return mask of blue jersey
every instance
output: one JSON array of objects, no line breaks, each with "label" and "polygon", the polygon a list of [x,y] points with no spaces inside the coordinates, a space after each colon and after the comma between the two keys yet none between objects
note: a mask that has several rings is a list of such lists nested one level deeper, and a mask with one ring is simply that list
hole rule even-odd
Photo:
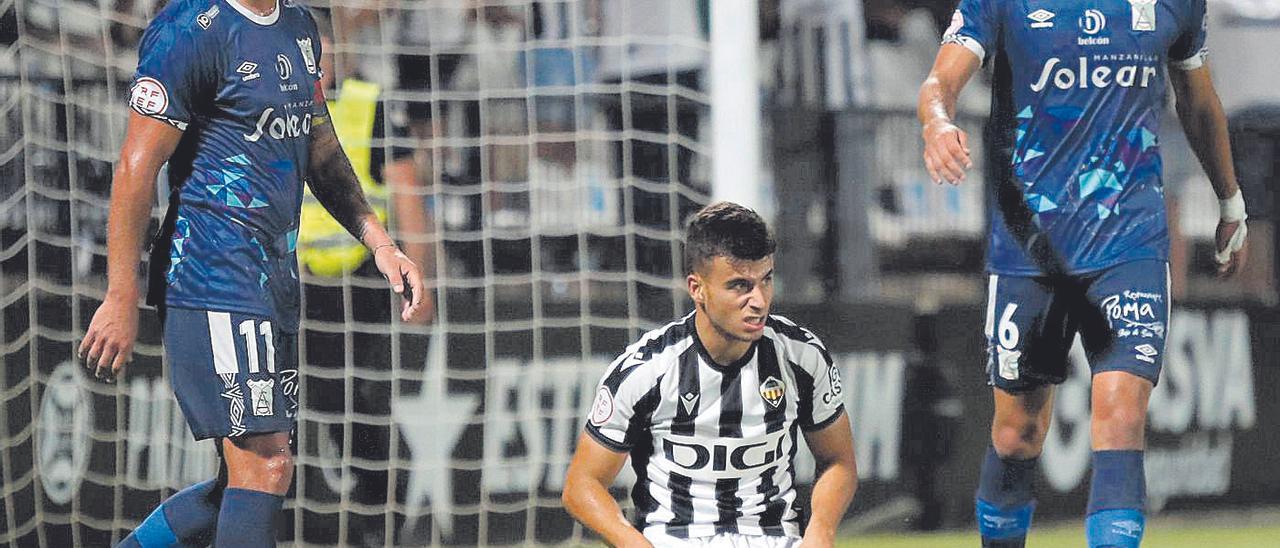
[{"label": "blue jersey", "polygon": [[149,302],[157,305],[254,314],[276,319],[285,329],[296,329],[299,297],[295,246],[304,179],[308,164],[312,115],[324,104],[319,91],[319,34],[309,13],[285,0],[268,17],[255,14],[233,0],[175,0],[156,16],[143,35],[130,101],[133,111],[164,121],[185,132],[169,161],[169,211],[152,245]]},{"label": "blue jersey", "polygon": [[[1067,271],[1078,274],[1101,270],[1126,261],[1168,258],[1168,239],[1157,137],[1165,98],[1167,69],[1192,70],[1203,64],[1205,0],[961,0],[943,43],[959,43],[995,66],[993,117],[1011,132],[1003,143],[1011,150],[1012,169],[1007,173],[1020,183],[1037,225],[1064,261]],[[998,274],[1033,275],[1041,273],[1007,229],[1002,213],[993,203],[987,268]]]}]

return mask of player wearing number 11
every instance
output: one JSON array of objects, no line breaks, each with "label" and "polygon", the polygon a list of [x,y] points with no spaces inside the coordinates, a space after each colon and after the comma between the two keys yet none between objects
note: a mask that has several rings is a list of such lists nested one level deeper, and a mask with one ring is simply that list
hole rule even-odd
[{"label": "player wearing number 11", "polygon": [[217,438],[222,465],[218,478],[189,487],[163,502],[121,545],[150,547],[205,545],[251,547],[275,545],[274,523],[294,474],[290,438],[296,419],[298,378],[297,345],[299,294],[295,248],[304,180],[334,218],[371,250],[377,266],[396,292],[406,296],[401,318],[412,320],[422,312],[423,283],[418,267],[400,251],[373,213],[334,132],[320,85],[320,36],[310,13],[286,0],[173,0],[158,14],[144,33],[131,95],[127,133],[113,180],[108,223],[108,291],[80,346],[80,354],[100,378],[117,378],[130,360],[137,330],[138,264],[160,166],[169,161],[169,209],[151,245],[149,302],[160,309],[171,385],[196,439]]}]

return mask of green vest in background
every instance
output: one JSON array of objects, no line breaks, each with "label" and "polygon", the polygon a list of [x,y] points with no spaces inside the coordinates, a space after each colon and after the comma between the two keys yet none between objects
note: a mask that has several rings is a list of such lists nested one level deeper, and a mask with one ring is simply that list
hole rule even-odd
[{"label": "green vest in background", "polygon": [[[328,101],[330,118],[337,136],[361,185],[366,198],[380,221],[386,223],[386,189],[374,180],[371,174],[371,149],[380,85],[353,79],[343,81],[337,100]],[[362,243],[354,239],[344,227],[332,217],[312,194],[308,186],[305,193],[301,211],[298,241],[298,257],[311,273],[322,276],[341,276],[357,269],[368,258],[368,250]]]}]

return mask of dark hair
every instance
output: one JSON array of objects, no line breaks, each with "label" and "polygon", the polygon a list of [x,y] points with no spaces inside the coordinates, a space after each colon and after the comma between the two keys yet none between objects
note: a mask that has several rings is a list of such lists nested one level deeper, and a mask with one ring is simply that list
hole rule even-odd
[{"label": "dark hair", "polygon": [[722,201],[707,206],[697,212],[688,223],[684,251],[685,274],[689,274],[717,256],[721,256],[734,260],[760,260],[774,253],[776,244],[765,222],[755,211],[735,203]]}]

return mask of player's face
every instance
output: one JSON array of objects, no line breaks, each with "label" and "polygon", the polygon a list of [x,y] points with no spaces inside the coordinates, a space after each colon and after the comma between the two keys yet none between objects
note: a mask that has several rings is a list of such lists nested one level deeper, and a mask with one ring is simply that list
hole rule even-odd
[{"label": "player's face", "polygon": [[719,334],[730,341],[749,342],[757,340],[762,336],[773,296],[773,281],[774,259],[772,255],[756,261],[736,260],[721,256],[715,257],[689,276],[689,286],[691,297]]}]

